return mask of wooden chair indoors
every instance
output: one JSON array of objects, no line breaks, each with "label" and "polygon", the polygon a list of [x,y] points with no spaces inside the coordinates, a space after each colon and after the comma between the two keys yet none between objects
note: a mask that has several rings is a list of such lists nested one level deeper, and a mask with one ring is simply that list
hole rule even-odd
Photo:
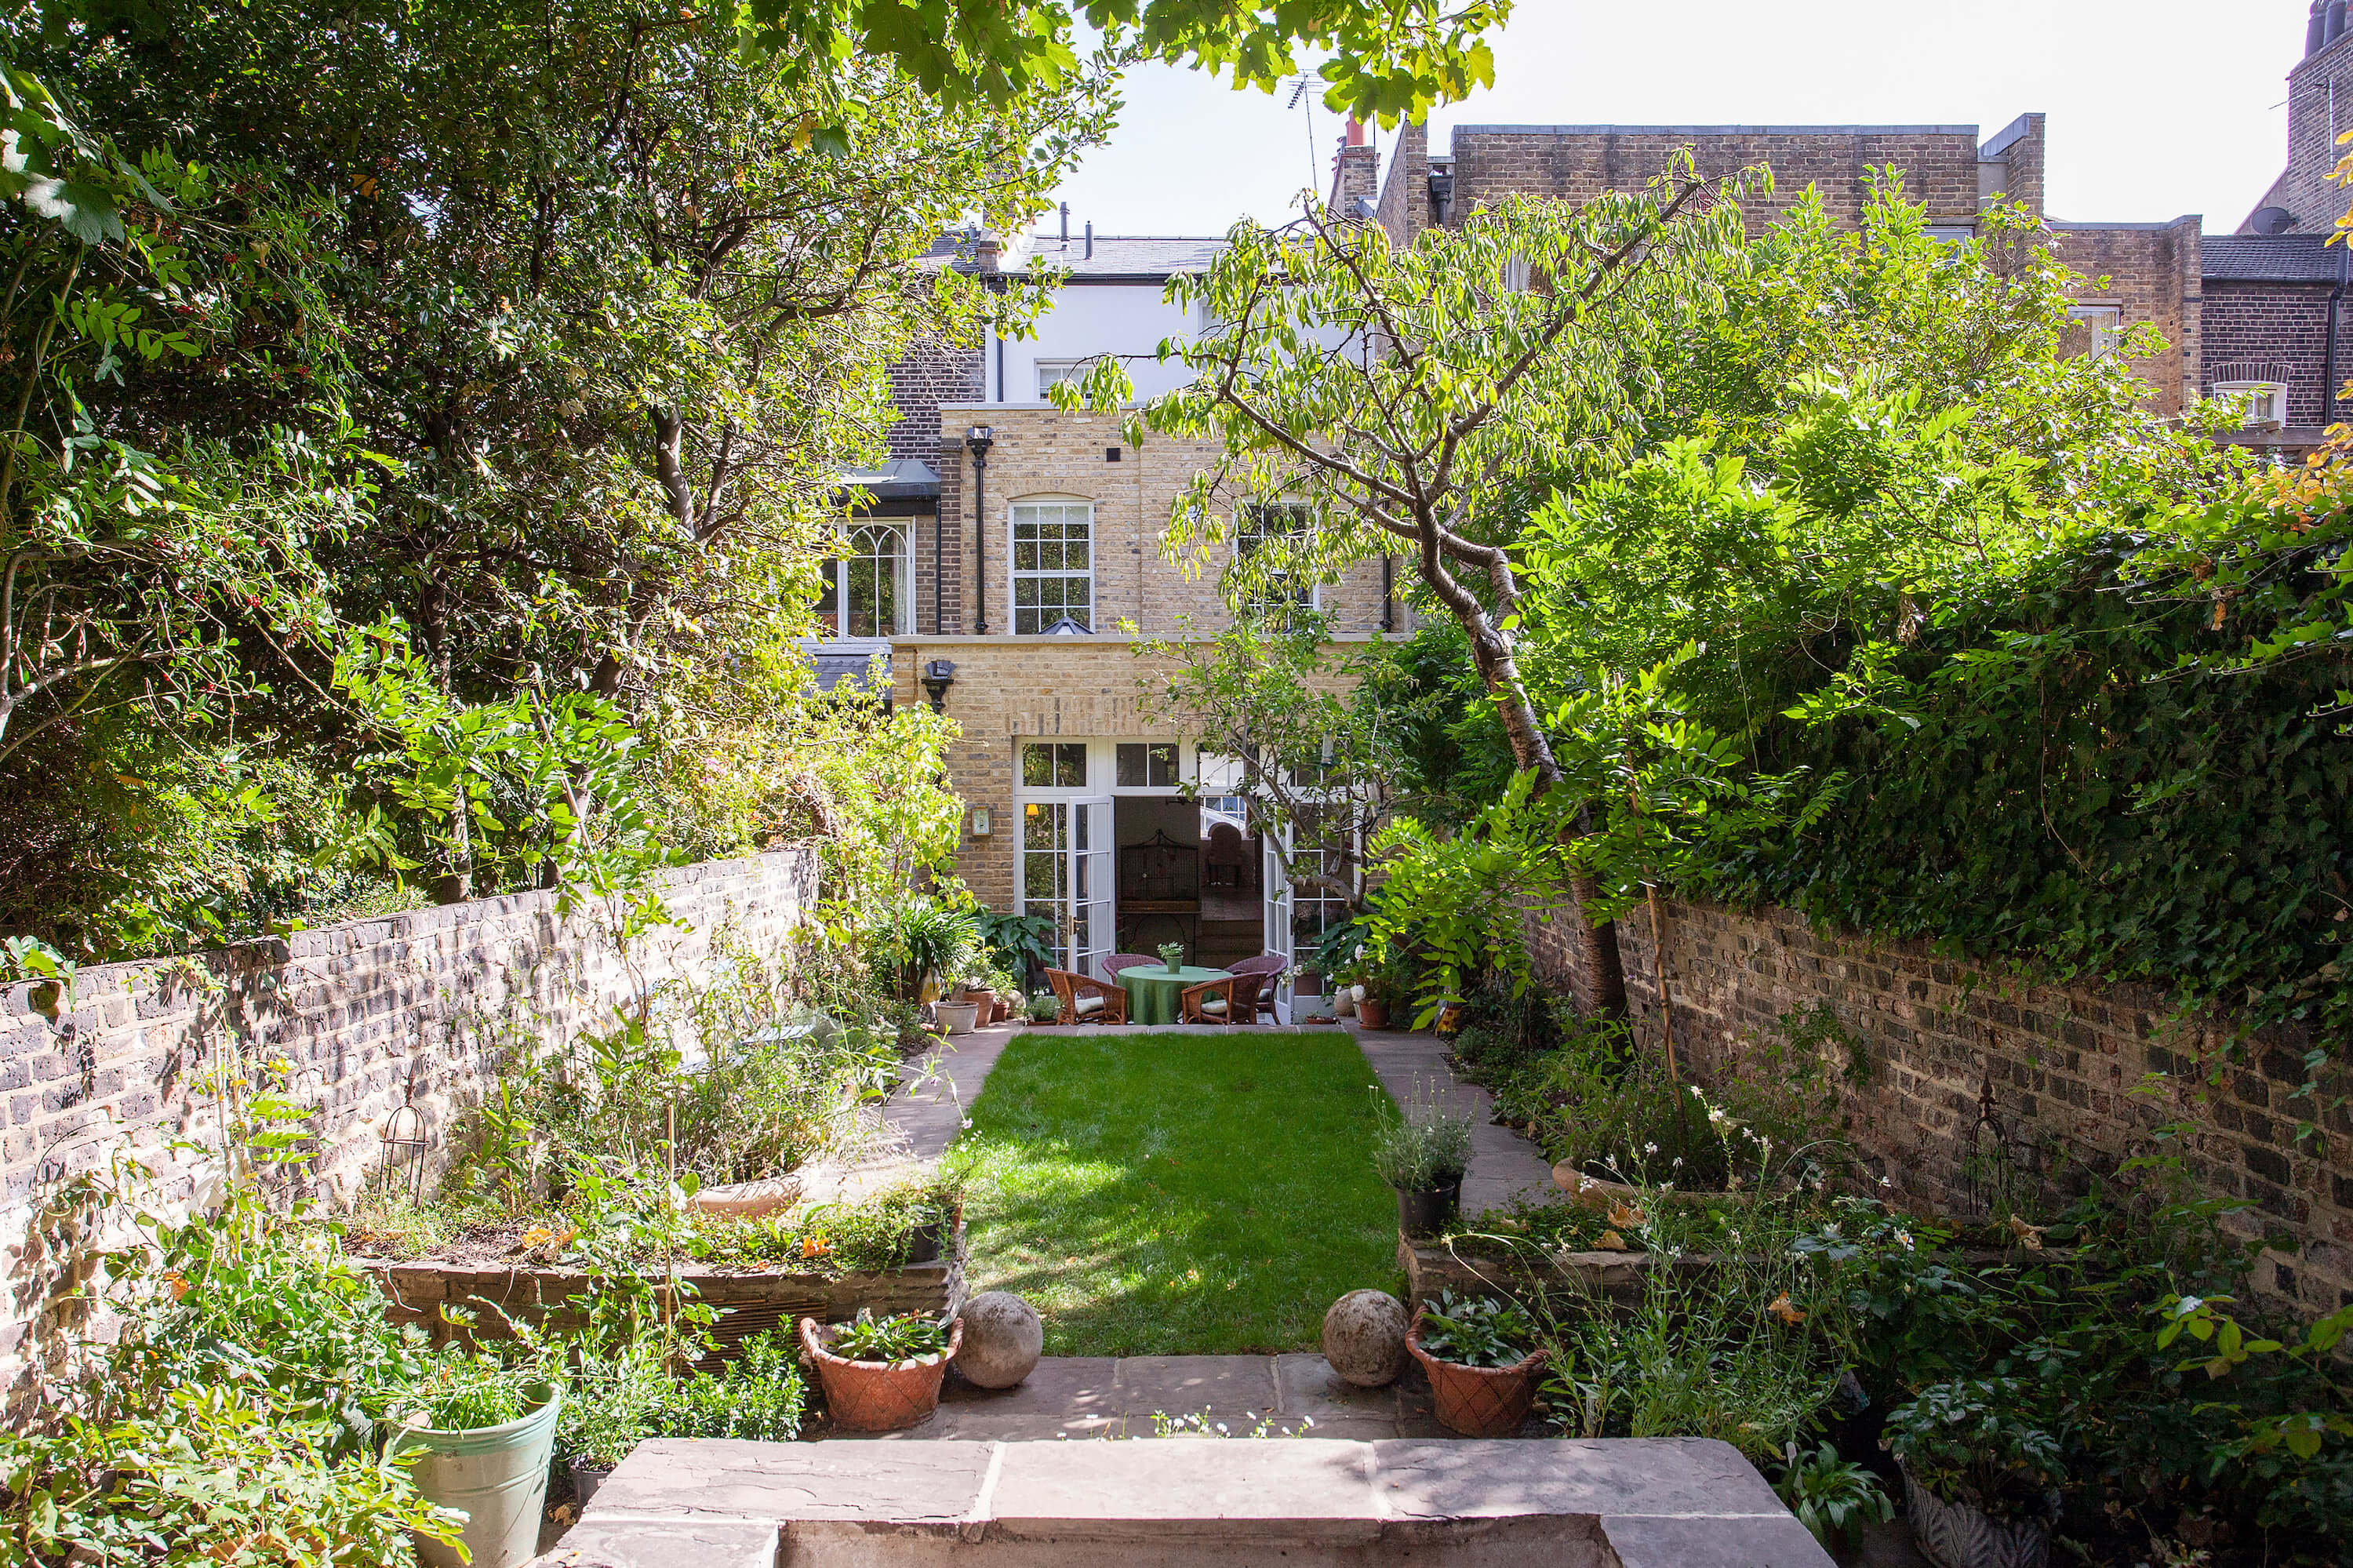
[{"label": "wooden chair indoors", "polygon": [[1278,954],[1263,953],[1256,957],[1240,960],[1229,966],[1229,972],[1238,977],[1252,977],[1260,981],[1256,993],[1251,1021],[1259,1015],[1275,1016],[1275,1001],[1282,974],[1288,966]]},{"label": "wooden chair indoors", "polygon": [[1087,1022],[1124,1024],[1128,1019],[1128,994],[1116,984],[1062,970],[1049,969],[1045,973],[1061,1006],[1057,1020],[1059,1025],[1071,1026]]},{"label": "wooden chair indoors", "polygon": [[1254,1012],[1250,1011],[1259,983],[1255,977],[1229,974],[1228,978],[1185,989],[1180,994],[1180,1019],[1187,1022],[1206,1022],[1224,1025],[1254,1022]]},{"label": "wooden chair indoors", "polygon": [[1103,959],[1103,968],[1107,975],[1114,977],[1124,969],[1141,966],[1158,964],[1161,960],[1155,957],[1125,952],[1116,952]]}]

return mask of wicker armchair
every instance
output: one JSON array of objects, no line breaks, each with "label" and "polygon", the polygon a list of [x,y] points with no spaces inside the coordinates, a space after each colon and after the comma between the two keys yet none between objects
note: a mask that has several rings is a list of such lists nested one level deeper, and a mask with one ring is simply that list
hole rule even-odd
[{"label": "wicker armchair", "polygon": [[1239,977],[1254,977],[1261,981],[1256,993],[1253,1019],[1259,1014],[1276,1016],[1275,1008],[1276,995],[1282,973],[1288,966],[1279,954],[1265,953],[1240,960],[1229,967],[1229,972]]},{"label": "wicker armchair", "polygon": [[1180,1019],[1187,1022],[1205,1022],[1224,1025],[1254,1022],[1253,1004],[1258,984],[1255,977],[1229,974],[1228,978],[1188,988],[1180,992]]},{"label": "wicker armchair", "polygon": [[1107,976],[1114,977],[1127,969],[1160,963],[1157,958],[1132,953],[1120,952],[1110,955],[1102,961],[1102,966]]},{"label": "wicker armchair", "polygon": [[1125,1023],[1128,1019],[1128,996],[1118,985],[1068,971],[1049,969],[1045,973],[1061,1006],[1057,1022],[1066,1027],[1090,1022],[1103,1023]]}]

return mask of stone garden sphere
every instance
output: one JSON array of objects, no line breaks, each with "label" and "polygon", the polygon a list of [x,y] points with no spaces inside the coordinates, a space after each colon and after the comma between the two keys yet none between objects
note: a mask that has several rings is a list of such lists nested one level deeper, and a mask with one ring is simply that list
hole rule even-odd
[{"label": "stone garden sphere", "polygon": [[962,1375],[976,1386],[991,1389],[1010,1388],[1024,1380],[1039,1362],[1043,1346],[1042,1324],[1036,1311],[1018,1295],[992,1290],[972,1298],[963,1308],[964,1340],[954,1364]]},{"label": "stone garden sphere", "polygon": [[1340,1377],[1352,1385],[1369,1388],[1388,1385],[1399,1376],[1409,1361],[1405,1340],[1409,1327],[1408,1310],[1397,1298],[1380,1290],[1362,1289],[1340,1297],[1327,1312],[1323,1324],[1322,1345],[1324,1357]]}]

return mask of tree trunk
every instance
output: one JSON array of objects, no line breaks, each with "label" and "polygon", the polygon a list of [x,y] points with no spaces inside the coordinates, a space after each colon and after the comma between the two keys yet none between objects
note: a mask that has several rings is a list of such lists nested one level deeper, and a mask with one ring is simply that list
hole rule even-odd
[{"label": "tree trunk", "polygon": [[[1483,612],[1474,616],[1457,613],[1470,639],[1474,663],[1498,710],[1519,768],[1536,772],[1539,791],[1561,781],[1562,774],[1522,682],[1509,637],[1488,623]],[[1588,994],[1577,1000],[1597,1017],[1624,1018],[1627,1009],[1623,965],[1614,922],[1591,922],[1583,913],[1598,899],[1598,889],[1590,877],[1572,878],[1571,889],[1577,904],[1579,967]]]},{"label": "tree trunk", "polygon": [[[436,903],[444,905],[467,901],[471,896],[470,819],[463,776],[459,777],[449,825],[450,839],[439,856],[442,863],[431,885]],[[428,661],[444,702],[452,698],[452,652],[447,622],[447,588],[442,579],[437,575],[429,577],[420,595],[419,620],[426,641]]]}]

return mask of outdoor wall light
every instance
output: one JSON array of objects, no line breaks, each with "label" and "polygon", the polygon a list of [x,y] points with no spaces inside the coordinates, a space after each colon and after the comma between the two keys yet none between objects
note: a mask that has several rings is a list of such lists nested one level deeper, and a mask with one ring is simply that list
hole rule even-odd
[{"label": "outdoor wall light", "polygon": [[924,666],[922,682],[934,713],[944,714],[945,698],[948,688],[955,683],[955,665],[950,661],[940,659],[930,662]]},{"label": "outdoor wall light", "polygon": [[970,835],[975,838],[986,838],[992,835],[993,828],[991,810],[986,807],[976,807],[971,811],[970,827]]}]

